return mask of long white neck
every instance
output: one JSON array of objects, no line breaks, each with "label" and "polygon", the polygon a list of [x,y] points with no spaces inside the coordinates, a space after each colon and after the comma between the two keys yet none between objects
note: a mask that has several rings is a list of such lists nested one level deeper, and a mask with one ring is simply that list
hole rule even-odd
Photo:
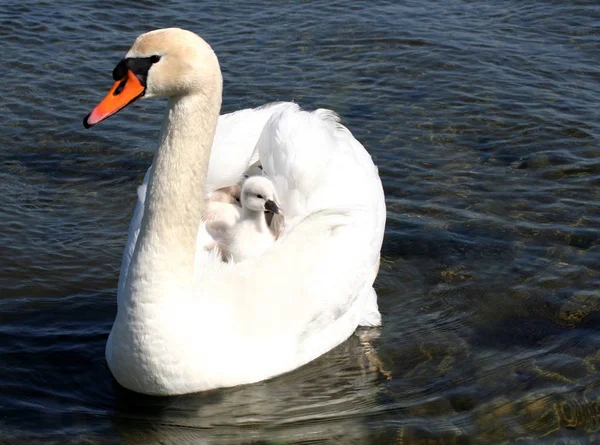
[{"label": "long white neck", "polygon": [[160,137],[160,145],[155,156],[147,193],[141,229],[132,260],[124,293],[131,301],[176,298],[175,294],[186,295],[191,291],[193,284],[197,234],[204,206],[204,184],[221,104],[221,85],[210,94],[199,94],[170,98],[168,110],[164,119]]}]

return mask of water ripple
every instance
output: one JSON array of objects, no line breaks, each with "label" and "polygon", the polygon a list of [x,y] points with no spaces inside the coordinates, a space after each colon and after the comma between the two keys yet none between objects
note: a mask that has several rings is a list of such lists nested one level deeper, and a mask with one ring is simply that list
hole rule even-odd
[{"label": "water ripple", "polygon": [[[429,2],[331,1],[275,5],[269,2],[203,2],[113,1],[111,7],[91,2],[29,0],[5,4],[0,14],[0,40],[3,50],[3,100],[0,104],[0,194],[4,202],[0,216],[0,414],[0,443],[423,443],[592,442],[597,439],[600,300],[600,188],[600,96],[599,77],[600,9],[592,0],[520,2],[507,0]],[[138,184],[151,161],[164,104],[144,101],[90,133],[82,128],[81,119],[113,83],[109,73],[136,36],[152,27],[182,26],[203,34],[219,55],[224,77],[224,112],[277,100],[296,100],[305,108],[333,107],[376,159],[387,193],[388,225],[377,286],[385,324],[380,332],[361,332],[335,350],[295,372],[255,385],[169,399],[141,397],[117,387],[104,365],[103,348],[114,314],[118,267]]]}]

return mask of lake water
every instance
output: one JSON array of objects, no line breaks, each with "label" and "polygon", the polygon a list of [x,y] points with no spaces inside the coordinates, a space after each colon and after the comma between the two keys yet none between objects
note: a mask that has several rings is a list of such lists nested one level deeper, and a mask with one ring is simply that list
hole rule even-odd
[{"label": "lake water", "polygon": [[[598,443],[600,436],[600,7],[595,0],[478,0],[255,2],[134,1],[92,2],[6,0],[0,10],[1,79],[0,112],[0,402],[0,444],[159,444],[290,443],[414,444],[575,443]],[[334,108],[378,164],[387,196],[388,222],[377,286],[384,328],[361,332],[339,347],[297,371],[258,384],[175,398],[139,397],[116,386],[104,363],[104,345],[116,311],[115,295],[121,255],[140,180],[152,159],[165,102],[139,102],[91,131],[83,129],[81,121],[112,84],[111,71],[138,34],[155,27],[183,26],[204,36],[219,55],[224,75],[224,113],[277,100],[294,100],[306,108]]]}]

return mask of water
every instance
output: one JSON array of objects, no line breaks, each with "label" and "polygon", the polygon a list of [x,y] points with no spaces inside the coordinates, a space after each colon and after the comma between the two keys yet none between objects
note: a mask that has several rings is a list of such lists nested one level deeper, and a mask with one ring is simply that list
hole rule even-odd
[{"label": "water", "polygon": [[[136,444],[167,443],[434,443],[592,443],[600,439],[600,292],[600,150],[600,9],[595,1],[435,0],[392,2],[358,0],[296,3],[191,1],[87,2],[8,0],[0,11],[0,42],[2,50],[0,161],[0,294],[0,443],[113,443]],[[295,100],[306,108],[333,107],[376,159],[386,191],[389,214],[380,275],[376,283],[385,325],[381,330],[364,332],[307,366],[267,382],[178,398],[152,398],[133,395],[114,384],[104,364],[104,344],[116,310],[115,294],[120,258],[135,198],[135,189],[150,162],[165,104],[157,100],[138,103],[93,130],[84,130],[80,121],[109,89],[112,69],[137,35],[153,27],[182,26],[202,34],[216,48],[224,74],[224,112],[277,100]]]}]

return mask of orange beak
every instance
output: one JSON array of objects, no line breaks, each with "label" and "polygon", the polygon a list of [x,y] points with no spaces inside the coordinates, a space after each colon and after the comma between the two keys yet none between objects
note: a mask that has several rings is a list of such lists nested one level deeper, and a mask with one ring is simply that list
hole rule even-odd
[{"label": "orange beak", "polygon": [[84,118],[83,122],[84,128],[89,128],[106,119],[119,111],[143,96],[145,92],[145,88],[131,70],[127,70],[126,76],[115,82],[111,89],[102,101]]}]

